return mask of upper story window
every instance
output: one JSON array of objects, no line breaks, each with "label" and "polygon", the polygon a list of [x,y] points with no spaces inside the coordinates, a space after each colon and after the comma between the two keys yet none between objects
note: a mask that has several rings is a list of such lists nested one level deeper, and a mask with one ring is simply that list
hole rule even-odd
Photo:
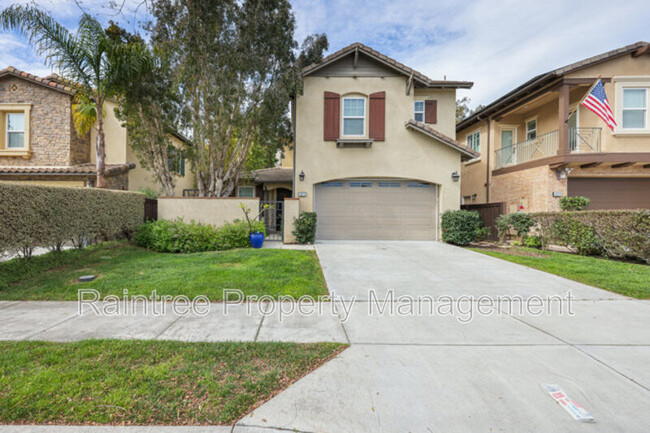
[{"label": "upper story window", "polygon": [[366,99],[361,97],[345,97],[343,100],[343,116],[342,135],[350,137],[362,137],[366,135]]},{"label": "upper story window", "polygon": [[7,149],[25,149],[25,117],[24,113],[6,113],[6,137]]},{"label": "upper story window", "polygon": [[532,140],[537,138],[537,119],[531,119],[526,122],[526,140]]},{"label": "upper story window", "polygon": [[415,101],[414,104],[414,119],[418,122],[424,122],[425,120],[425,102],[423,101]]},{"label": "upper story window", "polygon": [[174,148],[168,151],[168,166],[170,171],[175,174],[181,176],[185,176],[185,157],[184,153],[180,150]]},{"label": "upper story window", "polygon": [[622,128],[627,129],[646,129],[647,113],[647,88],[623,88],[622,115]]},{"label": "upper story window", "polygon": [[466,141],[467,147],[477,152],[480,152],[480,131],[476,131],[467,136]]},{"label": "upper story window", "polygon": [[237,196],[241,198],[254,198],[255,196],[255,190],[254,186],[239,186],[238,189]]}]

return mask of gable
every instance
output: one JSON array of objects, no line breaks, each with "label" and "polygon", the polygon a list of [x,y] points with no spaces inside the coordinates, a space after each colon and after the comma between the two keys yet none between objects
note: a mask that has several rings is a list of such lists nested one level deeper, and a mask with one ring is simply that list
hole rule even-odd
[{"label": "gable", "polygon": [[356,65],[354,63],[355,57],[354,52],[325,66],[315,71],[310,75],[321,77],[384,77],[401,76],[402,74],[361,53],[358,54]]}]

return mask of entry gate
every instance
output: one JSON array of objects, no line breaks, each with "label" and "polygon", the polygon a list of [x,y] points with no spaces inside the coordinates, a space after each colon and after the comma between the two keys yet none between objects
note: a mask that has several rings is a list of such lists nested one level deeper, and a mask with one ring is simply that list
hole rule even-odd
[{"label": "entry gate", "polygon": [[[260,200],[260,220],[264,222],[266,230],[266,240],[283,241],[283,213],[284,201],[266,201]],[[268,204],[268,208],[265,211],[264,209]]]}]

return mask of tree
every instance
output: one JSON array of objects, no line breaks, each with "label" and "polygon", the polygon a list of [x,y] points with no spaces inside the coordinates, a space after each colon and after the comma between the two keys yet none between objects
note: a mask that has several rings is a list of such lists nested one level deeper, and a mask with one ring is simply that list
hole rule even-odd
[{"label": "tree", "polygon": [[0,26],[4,29],[16,30],[28,38],[30,43],[40,55],[44,56],[45,64],[59,69],[60,75],[66,78],[75,93],[72,110],[75,128],[80,136],[85,136],[93,126],[97,129],[96,150],[97,187],[105,189],[105,165],[104,102],[115,95],[119,83],[140,78],[139,74],[146,70],[147,57],[141,43],[115,44],[107,35],[99,22],[86,13],[82,14],[76,33],[71,33],[48,13],[32,6],[14,5],[0,12]]},{"label": "tree", "polygon": [[464,119],[469,115],[470,111],[469,105],[471,101],[470,97],[464,96],[466,97],[461,98],[456,101],[456,124],[460,123]]},{"label": "tree", "polygon": [[152,42],[158,50],[169,53],[172,78],[180,90],[184,124],[193,144],[188,153],[195,171],[200,196],[229,196],[243,174],[246,159],[255,142],[265,141],[281,130],[281,125],[286,124],[290,97],[287,82],[287,70],[295,63],[294,18],[288,0],[157,0],[152,3],[151,11],[155,21],[149,27]]}]

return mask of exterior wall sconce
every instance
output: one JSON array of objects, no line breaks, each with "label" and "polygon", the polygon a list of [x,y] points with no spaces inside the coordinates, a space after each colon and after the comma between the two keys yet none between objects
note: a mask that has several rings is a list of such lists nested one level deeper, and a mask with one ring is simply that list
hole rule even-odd
[{"label": "exterior wall sconce", "polygon": [[456,171],[452,173],[451,177],[453,181],[454,182],[458,182],[460,178],[460,174]]},{"label": "exterior wall sconce", "polygon": [[304,181],[305,177],[305,175],[304,171],[301,171],[299,175],[299,177],[300,181]]}]

